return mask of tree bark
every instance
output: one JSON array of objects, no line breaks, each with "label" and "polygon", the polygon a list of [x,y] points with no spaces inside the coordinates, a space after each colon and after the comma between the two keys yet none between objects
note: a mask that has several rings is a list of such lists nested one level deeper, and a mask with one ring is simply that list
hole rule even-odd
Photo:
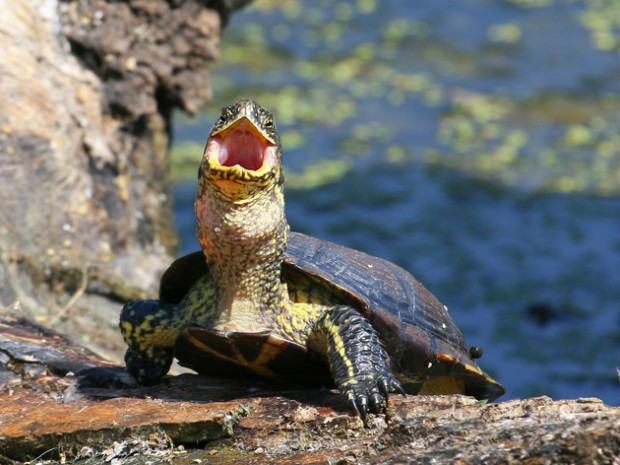
[{"label": "tree bark", "polygon": [[195,114],[210,97],[207,64],[218,57],[222,21],[244,1],[152,0],[13,0],[3,3],[0,24],[0,194],[0,311],[26,314],[38,321],[79,335],[83,328],[97,329],[88,336],[109,349],[117,349],[121,338],[96,338],[116,326],[121,302],[155,293],[160,272],[169,264],[179,243],[173,217],[167,158],[172,110],[178,108]]}]

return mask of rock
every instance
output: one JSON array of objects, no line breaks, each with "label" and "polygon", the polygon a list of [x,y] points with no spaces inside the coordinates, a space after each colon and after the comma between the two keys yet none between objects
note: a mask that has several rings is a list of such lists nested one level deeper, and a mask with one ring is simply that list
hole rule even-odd
[{"label": "rock", "polygon": [[[222,379],[187,374],[167,377],[163,383],[150,387],[136,386],[120,367],[105,361],[65,336],[25,320],[0,321],[0,354],[4,354],[0,368],[0,461],[43,459],[70,460],[79,463],[99,463],[115,459],[127,463],[142,463],[149,458],[166,457],[169,463],[267,464],[364,463],[384,464],[419,463],[487,464],[620,463],[620,408],[606,406],[600,399],[554,400],[546,397],[482,404],[467,396],[391,396],[388,416],[372,415],[367,428],[347,407],[335,390],[271,384],[258,380]],[[102,386],[92,385],[92,377],[98,373],[104,379],[116,381]]]}]

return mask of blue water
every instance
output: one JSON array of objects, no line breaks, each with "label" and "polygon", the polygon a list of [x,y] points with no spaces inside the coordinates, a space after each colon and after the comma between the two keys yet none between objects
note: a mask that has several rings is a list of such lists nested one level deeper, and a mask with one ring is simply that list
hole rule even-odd
[{"label": "blue water", "polygon": [[[620,71],[618,53],[599,49],[583,19],[595,2],[559,1],[533,8],[521,8],[519,2],[458,0],[437,2],[308,2],[283,2],[301,9],[269,9],[265,1],[236,15],[224,37],[223,59],[211,72],[216,99],[197,120],[177,119],[175,141],[202,143],[221,105],[249,95],[273,111],[284,141],[284,163],[290,174],[286,193],[288,218],[292,228],[394,261],[413,273],[446,305],[470,344],[481,345],[485,352],[479,364],[507,387],[506,399],[546,394],[554,398],[600,397],[611,405],[620,405],[620,384],[616,370],[620,361],[620,152],[612,147],[620,125],[619,80],[610,78]],[[195,180],[179,180],[176,189],[177,220],[184,253],[197,249],[192,208]],[[324,166],[322,173],[335,176],[314,184],[301,175],[314,166]],[[585,134],[591,138],[571,145],[567,134]]]}]

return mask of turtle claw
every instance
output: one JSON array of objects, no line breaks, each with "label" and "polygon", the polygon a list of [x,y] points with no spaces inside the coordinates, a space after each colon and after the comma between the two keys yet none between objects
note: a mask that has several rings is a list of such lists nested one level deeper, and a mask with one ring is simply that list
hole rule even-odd
[{"label": "turtle claw", "polygon": [[[346,397],[348,398],[348,402],[349,406],[353,409],[360,418],[365,426],[367,426],[368,404],[368,398],[361,393],[352,390],[346,393]],[[372,404],[371,406],[371,411],[373,411]]]},{"label": "turtle claw", "polygon": [[357,402],[356,403],[356,410],[363,422],[365,426],[366,425],[367,415],[368,411],[366,402],[366,398],[362,398],[362,401],[358,407]]},{"label": "turtle claw", "polygon": [[380,375],[378,380],[373,377],[359,380],[354,384],[355,388],[349,387],[341,387],[342,394],[351,408],[356,412],[366,426],[368,412],[377,414],[382,413],[387,413],[387,407],[390,392],[396,391],[405,393],[399,381],[389,372]]},{"label": "turtle claw", "polygon": [[390,390],[393,383],[393,380],[389,380],[385,378],[382,378],[378,385],[379,390],[382,396],[387,399],[389,395]]},{"label": "turtle claw", "polygon": [[379,388],[383,396],[387,399],[389,392],[397,392],[406,396],[406,392],[399,381],[390,373],[389,377],[383,378],[379,384]]},{"label": "turtle claw", "polygon": [[370,411],[374,413],[378,413],[384,410],[383,404],[383,399],[385,398],[387,403],[387,396],[384,396],[376,392],[372,392],[369,398]]},{"label": "turtle claw", "polygon": [[378,389],[381,395],[385,400],[387,405],[390,392],[398,392],[404,395],[406,394],[400,382],[389,371],[383,375],[380,380],[377,384]]},{"label": "turtle claw", "polygon": [[404,396],[408,395],[407,394],[406,392],[399,381],[395,380],[395,381],[391,386],[392,390],[398,391],[398,392]]},{"label": "turtle claw", "polygon": [[350,397],[347,402],[350,407],[355,411],[357,415],[361,417],[361,413],[356,401],[354,397]]}]

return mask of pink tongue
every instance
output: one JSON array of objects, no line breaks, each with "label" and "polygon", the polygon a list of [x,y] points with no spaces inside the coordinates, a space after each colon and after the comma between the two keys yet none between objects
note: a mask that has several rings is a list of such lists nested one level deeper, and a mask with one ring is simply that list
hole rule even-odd
[{"label": "pink tongue", "polygon": [[264,148],[260,142],[255,136],[248,132],[243,131],[239,131],[229,135],[223,143],[220,152],[218,161],[223,166],[233,166],[237,164],[246,169],[251,170],[257,170],[263,165],[263,158]]}]

